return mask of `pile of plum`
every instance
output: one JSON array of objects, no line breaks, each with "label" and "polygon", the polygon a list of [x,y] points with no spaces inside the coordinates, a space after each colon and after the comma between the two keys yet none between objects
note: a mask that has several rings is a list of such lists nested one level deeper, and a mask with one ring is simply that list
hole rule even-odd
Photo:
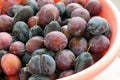
[{"label": "pile of plum", "polygon": [[[89,67],[99,60],[108,49],[110,45],[110,39],[112,32],[110,25],[106,19],[98,15],[101,13],[102,5],[98,0],[62,0],[56,3],[52,0],[21,0],[22,2],[18,4],[15,0],[4,0],[3,3],[2,10],[0,16],[0,80],[54,80],[60,78],[61,78],[72,75],[85,69]],[[5,14],[2,13],[4,12]]]}]

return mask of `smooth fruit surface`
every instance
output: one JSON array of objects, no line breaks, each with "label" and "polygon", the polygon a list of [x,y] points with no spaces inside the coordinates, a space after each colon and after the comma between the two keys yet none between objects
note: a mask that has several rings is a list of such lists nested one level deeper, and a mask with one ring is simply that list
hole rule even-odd
[{"label": "smooth fruit surface", "polygon": [[57,51],[61,49],[63,49],[67,46],[68,42],[68,40],[66,36],[61,32],[57,31],[53,31],[49,33],[45,36],[45,42],[44,43],[46,47],[53,51]]},{"label": "smooth fruit surface", "polygon": [[10,45],[12,42],[12,36],[6,32],[0,32],[0,50],[5,49],[7,49]]},{"label": "smooth fruit surface", "polygon": [[1,60],[1,66],[3,70],[6,75],[10,76],[18,74],[22,65],[20,60],[16,55],[12,54],[7,54],[3,56]]}]

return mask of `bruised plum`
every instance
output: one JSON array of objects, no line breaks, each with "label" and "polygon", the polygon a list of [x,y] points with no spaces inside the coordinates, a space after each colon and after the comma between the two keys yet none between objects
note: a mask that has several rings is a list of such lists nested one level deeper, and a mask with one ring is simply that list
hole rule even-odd
[{"label": "bruised plum", "polygon": [[45,40],[44,43],[47,48],[53,51],[57,51],[61,49],[63,49],[67,46],[68,40],[66,36],[61,32],[57,31],[53,31],[49,33],[45,36]]},{"label": "bruised plum", "polygon": [[51,80],[48,76],[42,75],[34,75],[36,74],[32,75],[31,78],[30,76],[28,80]]},{"label": "bruised plum", "polygon": [[7,49],[8,49],[10,45],[12,42],[12,36],[6,32],[0,32],[0,50]]},{"label": "bruised plum", "polygon": [[61,72],[59,76],[59,78],[63,78],[74,74],[75,73],[74,70],[66,70],[62,72]]},{"label": "bruised plum", "polygon": [[94,64],[94,61],[92,55],[88,52],[84,52],[80,54],[76,59],[74,65],[75,63],[74,68],[76,73],[85,69],[89,67]]},{"label": "bruised plum", "polygon": [[86,28],[87,24],[85,20],[83,18],[79,17],[73,17],[73,19],[72,17],[68,23],[68,31],[71,35],[75,37],[79,37],[83,35],[86,31]]},{"label": "bruised plum", "polygon": [[87,40],[83,37],[79,38],[72,38],[69,43],[69,47],[77,56],[83,52],[87,50]]},{"label": "bruised plum", "polygon": [[[43,6],[36,15],[39,16],[39,22],[40,26],[41,26],[45,27],[47,24],[55,19],[56,21],[59,17],[59,11],[57,7],[52,4],[47,4]],[[54,18],[54,14],[56,17],[57,18]]]},{"label": "bruised plum", "polygon": [[90,49],[91,52],[96,53],[102,53],[108,49],[110,44],[110,41],[106,36],[102,35],[98,35],[100,36],[95,36],[89,40],[89,46],[91,46]]},{"label": "bruised plum", "polygon": [[79,9],[76,9],[71,13],[71,17],[77,17],[77,16],[81,17],[87,21],[85,22],[88,22],[90,18],[90,15],[87,9],[81,8],[77,8]]},{"label": "bruised plum", "polygon": [[32,52],[40,48],[43,48],[44,46],[44,42],[43,37],[39,36],[36,36],[31,38],[27,41],[26,45],[26,49],[31,55],[32,53]]},{"label": "bruised plum", "polygon": [[38,6],[40,10],[41,8],[41,7],[47,4],[55,4],[54,0],[37,0]]},{"label": "bruised plum", "polygon": [[55,57],[55,53],[52,51],[46,48],[43,48],[35,50],[32,54],[32,57],[38,55],[45,54],[49,55],[53,57]]},{"label": "bruised plum", "polygon": [[46,36],[49,32],[54,31],[60,31],[61,29],[61,27],[57,21],[52,21],[47,25],[45,27],[44,32],[44,36]]},{"label": "bruised plum", "polygon": [[37,55],[32,57],[28,64],[28,68],[31,74],[35,74],[44,75],[51,75],[55,72],[56,66],[55,60],[50,56],[45,54],[40,54],[42,55]]},{"label": "bruised plum", "polygon": [[66,16],[69,17],[71,16],[72,11],[73,11],[78,8],[79,8],[83,7],[79,4],[77,3],[71,3],[67,5],[66,8]]},{"label": "bruised plum", "polygon": [[5,32],[3,31],[7,32],[11,30],[13,21],[13,18],[9,17],[11,16],[5,15],[0,15],[0,33],[1,31]]},{"label": "bruised plum", "polygon": [[56,63],[58,69],[62,70],[66,70],[72,68],[75,58],[75,55],[72,51],[65,49],[61,51],[56,55],[55,59]]},{"label": "bruised plum", "polygon": [[89,12],[91,16],[95,16],[99,14],[101,10],[102,5],[101,4],[99,0],[89,0],[85,6],[85,7]]},{"label": "bruised plum", "polygon": [[21,68],[21,69],[19,73],[19,76],[20,80],[28,80],[28,79],[31,75],[28,69],[28,67],[25,67]]}]

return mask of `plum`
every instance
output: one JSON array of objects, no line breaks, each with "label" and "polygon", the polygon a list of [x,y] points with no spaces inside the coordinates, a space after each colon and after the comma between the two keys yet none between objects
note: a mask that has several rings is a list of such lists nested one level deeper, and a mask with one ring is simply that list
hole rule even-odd
[{"label": "plum", "polygon": [[35,36],[43,36],[44,34],[44,33],[42,29],[39,25],[35,25],[31,27],[29,31],[29,38],[31,38]]},{"label": "plum", "polygon": [[77,3],[71,3],[67,5],[66,8],[66,15],[68,18],[72,16],[71,15],[72,11],[73,11],[78,8],[79,8],[83,7],[79,4]]},{"label": "plum", "polygon": [[66,36],[61,32],[57,31],[53,31],[49,33],[45,36],[45,40],[44,43],[46,47],[47,48],[53,51],[57,51],[61,49],[63,49],[67,46],[68,40]]},{"label": "plum", "polygon": [[62,70],[66,70],[72,68],[75,58],[75,55],[72,51],[65,49],[61,51],[56,55],[55,59],[56,63],[58,69]]},{"label": "plum", "polygon": [[51,75],[55,72],[56,66],[55,60],[50,56],[46,54],[40,54],[42,55],[37,55],[32,57],[29,62],[28,64],[28,68],[31,74],[35,74],[44,75]]},{"label": "plum", "polygon": [[89,44],[90,47],[91,45],[90,51],[94,53],[99,54],[104,52],[108,49],[110,45],[110,41],[107,37],[103,35],[98,35],[100,36],[95,36],[89,40],[88,44]]},{"label": "plum", "polygon": [[77,16],[81,17],[87,21],[85,22],[88,22],[90,18],[90,15],[87,9],[81,8],[77,8],[79,9],[76,9],[71,13],[71,17],[77,17]]},{"label": "plum", "polygon": [[[39,25],[45,27],[47,24],[53,20],[57,20],[59,17],[59,11],[57,7],[52,4],[47,4],[43,6],[36,15],[39,16]],[[54,18],[54,14],[56,17],[57,18]]]},{"label": "plum", "polygon": [[86,31],[87,27],[87,23],[83,18],[79,17],[73,17],[73,19],[72,17],[68,23],[68,31],[71,35],[75,37],[79,37],[83,35]]},{"label": "plum", "polygon": [[107,31],[108,25],[108,23],[106,19],[102,17],[98,16],[94,16],[96,17],[92,17],[89,21],[87,25],[87,31],[92,34],[95,35],[100,35]]},{"label": "plum", "polygon": [[89,67],[94,64],[94,61],[92,55],[88,52],[82,52],[76,59],[74,65],[75,63],[74,68],[76,73],[81,71]]},{"label": "plum", "polygon": [[99,0],[89,0],[85,6],[85,7],[89,12],[91,16],[95,16],[99,14],[101,10],[102,5],[101,4]]},{"label": "plum", "polygon": [[28,41],[29,37],[29,28],[27,24],[25,22],[21,21],[17,21],[13,27],[12,33],[15,38],[20,41],[24,43],[26,43]]},{"label": "plum", "polygon": [[10,45],[12,42],[12,37],[9,33],[5,32],[0,32],[0,50],[4,49],[8,49]]},{"label": "plum", "polygon": [[18,41],[11,43],[11,44],[9,48],[10,53],[17,55],[19,57],[23,55],[25,51],[25,46],[23,42]]},{"label": "plum", "polygon": [[[30,17],[34,15],[34,13],[33,9],[29,6],[25,5],[27,6],[25,6],[20,10],[18,11],[14,17],[14,24],[18,21],[22,21],[27,22]],[[23,15],[23,13],[24,13],[24,14]]]},{"label": "plum", "polygon": [[4,73],[8,76],[10,76],[18,74],[22,65],[20,60],[16,55],[8,53],[9,54],[6,54],[2,57],[1,62],[1,66]]},{"label": "plum", "polygon": [[32,52],[40,48],[43,48],[44,46],[44,42],[43,37],[39,36],[35,36],[35,37],[30,38],[27,42],[25,46],[26,46],[27,53],[28,51],[31,55],[32,53]]},{"label": "plum", "polygon": [[60,31],[61,29],[61,28],[60,24],[56,21],[52,21],[47,25],[45,27],[44,32],[44,36],[46,36],[49,32],[56,31]]},{"label": "plum", "polygon": [[31,28],[32,27],[36,25],[38,25],[39,21],[39,17],[37,16],[33,16],[29,18],[27,22],[29,27]]},{"label": "plum", "polygon": [[7,32],[11,30],[13,21],[13,18],[7,15],[0,15],[0,31],[5,32]]},{"label": "plum", "polygon": [[79,56],[78,55],[87,50],[87,44],[88,44],[86,39],[84,37],[78,38],[75,37],[71,39],[69,43],[69,47],[75,54],[75,55]]}]

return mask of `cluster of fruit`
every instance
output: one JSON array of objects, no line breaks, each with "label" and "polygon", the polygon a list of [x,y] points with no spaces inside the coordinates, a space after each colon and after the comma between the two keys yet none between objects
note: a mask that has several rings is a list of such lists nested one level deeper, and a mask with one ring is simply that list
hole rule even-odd
[{"label": "cluster of fruit", "polygon": [[1,13],[0,18],[0,80],[4,79],[5,80],[54,80],[58,78],[62,78],[74,74],[83,70],[94,64],[97,61],[103,56],[102,53],[103,53],[109,48],[110,44],[110,38],[112,33],[111,30],[110,25],[105,18],[98,16],[98,15],[101,11],[102,6],[99,0],[62,0],[56,3],[52,0],[21,0],[24,1],[20,4],[19,4],[13,0],[4,0],[3,4],[3,10],[4,10],[6,14]]}]

